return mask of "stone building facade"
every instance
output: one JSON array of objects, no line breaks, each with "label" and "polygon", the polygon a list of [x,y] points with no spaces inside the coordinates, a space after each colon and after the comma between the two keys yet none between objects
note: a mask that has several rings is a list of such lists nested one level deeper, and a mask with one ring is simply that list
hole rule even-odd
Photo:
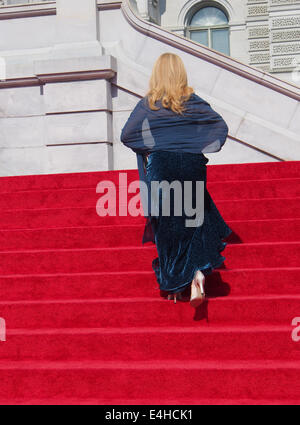
[{"label": "stone building facade", "polygon": [[228,139],[221,151],[207,155],[211,164],[300,160],[300,86],[297,80],[299,72],[293,63],[299,59],[299,21],[300,1],[284,0],[255,1],[233,0],[203,1],[187,0],[65,0],[33,1],[3,0],[0,9],[0,175],[46,174],[136,168],[136,156],[120,142],[120,133],[131,111],[146,91],[154,62],[161,53],[173,52],[181,56],[187,69],[189,85],[217,111],[222,115],[229,127]]},{"label": "stone building facade", "polygon": [[277,77],[293,83],[300,85],[300,0],[218,0],[214,1],[198,0],[153,0],[140,2],[140,10],[143,17],[169,30],[186,37],[190,36],[189,28],[194,16],[202,9],[206,9],[206,20],[200,20],[197,28],[197,20],[193,31],[205,30],[205,23],[208,27],[218,28],[216,14],[213,9],[218,9],[224,13],[227,21],[219,24],[221,28],[228,28],[229,48],[225,53],[240,61],[270,73],[276,73]]},{"label": "stone building facade", "polygon": [[[210,28],[215,29],[215,35],[219,34],[219,39],[228,37],[228,48],[223,49],[223,53],[228,54],[233,58],[267,72],[276,74],[277,77],[295,84],[300,85],[300,0],[173,0],[132,0],[136,5],[141,17],[187,38],[193,37],[197,41],[196,34],[203,34],[202,41],[211,48],[222,51],[217,42],[215,47],[205,34]],[[43,1],[29,0],[0,0],[0,5],[37,4]],[[205,19],[199,19],[191,26],[194,17],[201,9],[205,9]],[[224,21],[218,24],[218,10],[224,14]]]}]

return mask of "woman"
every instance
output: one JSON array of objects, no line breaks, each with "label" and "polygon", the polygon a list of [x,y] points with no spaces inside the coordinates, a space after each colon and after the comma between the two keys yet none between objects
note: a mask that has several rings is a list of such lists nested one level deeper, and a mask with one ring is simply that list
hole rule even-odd
[{"label": "woman", "polygon": [[[153,260],[152,265],[160,289],[168,292],[168,299],[181,298],[182,292],[189,286],[191,290],[190,303],[192,307],[196,307],[204,301],[205,297],[204,285],[206,276],[222,264],[225,258],[220,254],[228,243],[221,241],[232,232],[221,216],[206,188],[206,165],[208,160],[202,152],[218,152],[225,142],[228,134],[228,126],[220,115],[212,109],[208,103],[196,94],[192,88],[187,85],[187,74],[181,58],[176,54],[164,53],[155,62],[146,96],[140,100],[130,115],[121,133],[121,141],[137,154],[140,181],[146,184],[139,187],[144,213],[147,218],[142,242],[151,241],[156,244],[158,257]],[[175,191],[170,190],[170,207],[169,214],[164,213],[162,207],[167,196],[162,187],[154,189],[153,182],[161,183],[165,181],[169,184],[179,181],[181,194],[180,214],[178,214],[178,197],[175,203]],[[187,226],[187,221],[197,217],[197,203],[201,193],[197,182],[203,183],[202,219],[195,225]],[[187,213],[185,207],[186,199],[194,210],[194,215]],[[187,182],[193,182],[189,193],[186,187]]]}]

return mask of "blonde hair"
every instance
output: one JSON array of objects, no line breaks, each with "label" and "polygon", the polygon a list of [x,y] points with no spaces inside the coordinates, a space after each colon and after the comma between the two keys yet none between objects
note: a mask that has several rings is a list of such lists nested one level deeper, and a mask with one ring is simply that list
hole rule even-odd
[{"label": "blonde hair", "polygon": [[157,59],[153,67],[149,83],[149,89],[145,96],[148,97],[149,108],[153,110],[157,110],[161,108],[155,106],[156,100],[161,100],[163,107],[168,108],[177,113],[182,114],[185,109],[183,106],[183,102],[189,99],[190,95],[194,92],[193,88],[187,85],[187,75],[183,61],[178,55],[171,53],[164,53]]}]

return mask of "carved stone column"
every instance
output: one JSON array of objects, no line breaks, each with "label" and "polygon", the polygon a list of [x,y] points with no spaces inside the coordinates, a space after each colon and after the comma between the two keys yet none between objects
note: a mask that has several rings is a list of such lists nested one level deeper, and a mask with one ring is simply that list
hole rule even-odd
[{"label": "carved stone column", "polygon": [[55,49],[62,51],[68,56],[74,56],[74,50],[78,50],[78,56],[85,56],[94,54],[98,56],[102,51],[99,40],[97,5],[97,0],[57,0],[56,3],[57,10],[56,23],[56,32]]},{"label": "carved stone column", "polygon": [[290,72],[296,68],[300,69],[300,0],[269,0],[270,6],[270,29],[271,43],[270,47],[271,53],[271,70],[274,72]]},{"label": "carved stone column", "polygon": [[270,72],[270,51],[269,46],[270,42],[269,37],[269,9],[268,0],[248,0],[247,5],[247,17],[246,24],[248,36],[249,47],[248,51],[249,55],[249,64],[254,66],[264,71]]},{"label": "carved stone column", "polygon": [[146,20],[157,24],[160,25],[160,17],[159,0],[136,0],[137,9],[141,17]]}]

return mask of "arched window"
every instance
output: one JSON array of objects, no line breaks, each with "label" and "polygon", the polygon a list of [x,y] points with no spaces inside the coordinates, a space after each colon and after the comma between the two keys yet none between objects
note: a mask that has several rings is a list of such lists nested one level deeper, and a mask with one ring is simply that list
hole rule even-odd
[{"label": "arched window", "polygon": [[229,47],[229,28],[228,19],[225,13],[217,7],[207,6],[208,7],[203,7],[193,14],[186,29],[186,36],[191,39],[213,49],[228,55],[230,54]]}]

